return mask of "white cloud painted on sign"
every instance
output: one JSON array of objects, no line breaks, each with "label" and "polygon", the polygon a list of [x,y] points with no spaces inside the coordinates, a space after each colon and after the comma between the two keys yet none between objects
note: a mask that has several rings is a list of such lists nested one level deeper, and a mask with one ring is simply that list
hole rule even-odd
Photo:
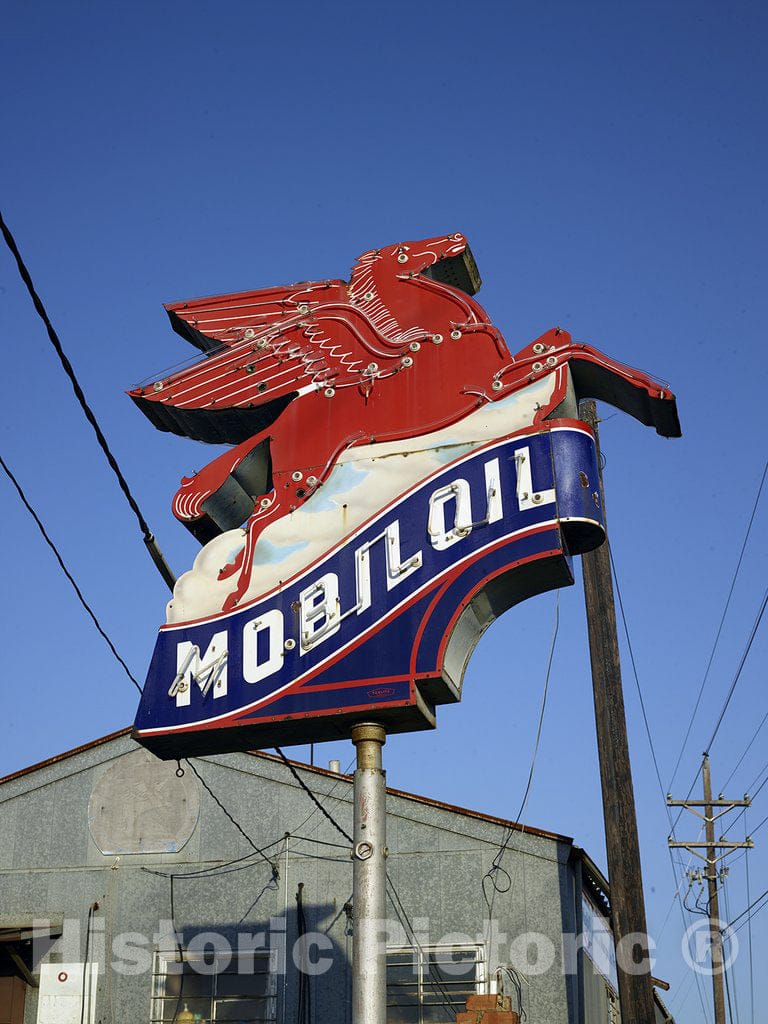
[{"label": "white cloud painted on sign", "polygon": [[[483,406],[448,428],[412,439],[351,448],[343,452],[326,482],[295,511],[268,525],[257,542],[250,588],[239,602],[240,607],[269,591],[302,570],[403,493],[455,459],[492,440],[532,425],[537,407],[549,405],[557,375],[550,374],[504,399]],[[191,569],[178,579],[171,602],[167,605],[167,623],[176,624],[218,614],[235,584],[235,577],[218,580],[219,571],[244,547],[245,530],[239,529],[223,533],[202,547]]]}]

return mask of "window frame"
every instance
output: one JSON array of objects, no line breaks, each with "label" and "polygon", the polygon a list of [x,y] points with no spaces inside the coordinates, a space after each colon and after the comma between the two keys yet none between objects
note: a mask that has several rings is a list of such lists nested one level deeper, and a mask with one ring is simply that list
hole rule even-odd
[{"label": "window frame", "polygon": [[[179,1000],[179,1012],[187,1001],[206,999],[209,1004],[209,1012],[204,1018],[206,1024],[226,1024],[226,1018],[217,1021],[217,1004],[238,1000],[258,999],[260,1004],[265,1004],[265,1015],[257,1020],[262,1024],[279,1024],[278,1011],[278,975],[276,969],[277,951],[266,949],[249,950],[242,954],[235,950],[226,954],[229,958],[226,970],[207,970],[199,975],[211,979],[211,992],[209,996],[185,996],[166,996],[163,990],[165,982],[169,975],[168,964],[203,962],[209,965],[225,954],[209,953],[190,953],[186,950],[156,950],[153,957],[150,1011],[150,1024],[172,1024],[172,1020],[167,1020],[163,1011],[167,1002]],[[249,977],[258,972],[266,977],[266,996],[255,997],[249,994],[240,995],[218,995],[217,988],[219,976]],[[266,963],[266,971],[232,972],[229,968],[240,959]]]},{"label": "window frame", "polygon": [[[424,1003],[425,982],[425,977],[430,978],[428,963],[428,957],[445,953],[467,952],[474,953],[475,977],[473,994],[485,994],[488,990],[488,982],[485,943],[469,943],[439,943],[416,946],[400,945],[388,945],[386,951],[388,972],[390,956],[401,956],[408,957],[410,962],[418,961],[418,972],[413,976],[416,989],[418,1016],[418,1024],[425,1024],[423,1012],[425,1006],[439,1006],[445,1003]],[[390,1007],[390,986],[387,980],[386,990],[387,1000],[387,1019]],[[425,990],[440,993],[433,980]],[[461,1005],[448,1008],[453,1012],[462,1012]]]}]

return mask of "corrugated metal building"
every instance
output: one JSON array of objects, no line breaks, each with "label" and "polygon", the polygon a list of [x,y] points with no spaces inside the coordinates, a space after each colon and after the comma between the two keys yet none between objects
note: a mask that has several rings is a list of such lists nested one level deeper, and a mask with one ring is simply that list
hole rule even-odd
[{"label": "corrugated metal building", "polygon": [[[181,774],[175,763],[160,762],[133,742],[127,730],[0,780],[0,1024],[110,1024],[211,1021],[347,1024],[351,1020],[352,870],[349,844],[319,810],[280,759],[262,752],[198,759]],[[593,863],[569,838],[389,789],[388,1023],[401,1024],[454,1020],[469,992],[494,991],[499,966],[517,967],[503,973],[504,990],[522,1003],[528,1024],[601,1024],[618,1019],[607,883]],[[295,770],[345,832],[352,832],[352,777],[297,764]],[[490,928],[482,881],[505,838],[507,845],[496,887],[485,885],[494,908]]]}]

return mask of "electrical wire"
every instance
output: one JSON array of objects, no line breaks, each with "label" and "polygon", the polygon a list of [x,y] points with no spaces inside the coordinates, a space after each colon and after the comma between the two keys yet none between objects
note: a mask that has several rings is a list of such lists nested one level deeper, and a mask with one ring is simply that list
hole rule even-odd
[{"label": "electrical wire", "polygon": [[91,619],[96,629],[106,643],[109,649],[124,671],[131,682],[141,695],[142,688],[119,653],[88,603],[76,581],[64,562],[62,557],[55,544],[47,532],[40,518],[32,506],[18,481],[4,460],[0,456],[0,466],[15,489],[20,499],[35,523],[44,540],[54,555],[64,575],[74,590],[79,602]]},{"label": "electrical wire", "polygon": [[50,341],[72,386],[76,398],[84,414],[94,431],[99,445],[118,481],[120,487],[137,520],[142,533],[144,542],[156,567],[172,592],[175,584],[175,577],[167,564],[109,445],[87,400],[70,361],[64,351],[57,333],[39,296],[13,236],[0,213],[0,229],[7,245],[16,262],[21,277],[33,302],[34,307],[45,327]]},{"label": "electrical wire", "polygon": [[641,686],[624,607],[622,595],[612,549],[610,543],[606,540],[608,547],[609,557],[617,594],[619,607],[636,688],[640,704],[643,721],[661,797],[671,824],[671,813],[666,801],[666,792],[662,780]]},{"label": "electrical wire", "polygon": [[[768,888],[763,893],[749,904],[747,908],[726,924],[726,929],[731,929],[739,921],[746,916],[754,917],[753,911],[756,906],[768,896]],[[767,900],[765,905],[768,905],[768,901]],[[757,909],[763,909],[761,907]]]},{"label": "electrical wire", "polygon": [[497,979],[501,982],[501,986],[503,992],[503,981],[501,976],[506,974],[510,981],[514,989],[517,1000],[519,1021],[523,1024],[527,1021],[527,1013],[524,1008],[523,1003],[522,979],[517,971],[509,965],[505,965],[497,969]]},{"label": "electrical wire", "polygon": [[708,916],[708,909],[701,906],[699,901],[703,891],[703,882],[699,881],[699,895],[694,898],[694,907],[688,905],[687,898],[693,887],[693,879],[689,877],[688,882],[688,888],[682,899],[683,905],[688,912],[692,914],[696,914],[704,916]]},{"label": "electrical wire", "polygon": [[747,794],[753,791],[753,797],[765,784],[766,780],[763,781],[757,791],[753,789],[760,778],[768,769],[768,762],[766,762],[746,790]]},{"label": "electrical wire", "polygon": [[[488,925],[491,925],[496,895],[508,892],[512,886],[511,875],[501,866],[504,856],[515,831],[509,827],[489,869],[481,880],[482,893],[488,914]],[[559,628],[559,599],[560,593],[558,589],[556,596],[553,631],[548,656],[534,748],[525,791],[515,820],[519,823],[526,807],[532,784],[536,761],[539,748],[547,700],[550,676]],[[493,891],[489,900],[487,886],[491,886]],[[525,832],[525,825],[521,830]]]},{"label": "electrical wire", "polygon": [[[698,779],[702,771],[704,762],[704,758],[703,757],[695,776],[684,799],[684,802],[689,800]],[[681,806],[675,819],[672,825],[672,834],[674,838],[674,830],[682,815],[684,813],[685,807]]]},{"label": "electrical wire", "polygon": [[184,968],[184,952],[180,933],[176,926],[175,911],[174,876],[170,875],[170,914],[173,931],[173,936],[179,957],[180,973],[179,989],[172,1019],[174,1022],[178,1017],[179,1011],[183,994],[184,982],[186,975]]},{"label": "electrical wire", "polygon": [[725,996],[728,1003],[728,1018],[731,1024],[737,1024],[738,1019],[738,1015],[736,1015],[736,1021],[733,1020],[733,1011],[731,1008],[731,986],[728,980],[728,969],[723,960],[723,977],[725,980]]},{"label": "electrical wire", "polygon": [[[722,835],[725,836],[746,813],[747,807],[743,807],[723,832]],[[766,776],[760,786],[755,790],[750,798],[753,802],[756,795],[757,797],[767,783],[768,785],[768,776]],[[763,819],[763,821],[768,820],[768,819]]]},{"label": "electrical wire", "polygon": [[346,832],[326,809],[320,801],[299,775],[293,765],[280,748],[276,746],[275,750],[296,781],[315,804],[320,811],[339,833],[352,845],[354,839]]},{"label": "electrical wire", "polygon": [[[294,778],[320,811],[337,831],[351,844],[353,839],[334,818],[300,776],[279,746],[274,748]],[[417,945],[423,957],[425,954],[414,932],[409,919],[389,874],[387,874],[387,881],[392,891],[390,900],[401,923],[405,929],[404,917],[413,940]],[[427,956],[425,961],[436,985],[443,996],[447,1005],[450,1005],[450,999]],[[448,1013],[448,1019],[452,1020],[453,1016]]]},{"label": "electrical wire", "polygon": [[768,460],[766,463],[761,478],[743,542],[734,572],[713,645],[697,697],[673,771],[672,776],[667,787],[667,791],[671,790],[685,750],[701,700],[718,645],[728,610],[760,500],[762,491],[768,472]]},{"label": "electrical wire", "polygon": [[[661,925],[655,938],[657,946],[660,944],[672,911],[681,898],[681,892],[693,859],[693,854],[691,854],[686,865],[680,860],[677,861],[677,866],[682,869],[682,876],[677,884],[665,916]],[[672,862],[673,876],[677,882],[677,874],[674,860]]]},{"label": "electrical wire", "polygon": [[386,880],[389,887],[388,894],[395,913],[404,929],[407,937],[410,932],[410,941],[414,943],[421,955],[423,965],[425,964],[434,984],[444,1001],[441,1008],[449,1021],[455,1022],[455,1014],[448,1009],[453,1005],[451,998],[429,957],[418,939],[389,872],[387,872]]},{"label": "electrical wire", "polygon": [[192,762],[192,760],[187,758],[186,761],[193,773],[198,779],[204,788],[209,794],[225,815],[257,854],[261,856],[270,867],[273,873],[274,878],[279,878],[279,870],[276,862],[267,857],[263,848],[258,847],[213,791]]},{"label": "electrical wire", "polygon": [[[660,794],[670,827],[670,836],[675,839],[675,828],[683,811],[682,807],[674,821],[667,801],[646,709],[628,624],[615,562],[610,544],[607,540],[613,579],[615,583],[617,598],[635,683],[641,708],[643,720]],[[684,928],[686,924],[685,910],[692,914],[701,913],[688,906],[686,899],[691,887],[690,882],[687,890],[678,903]],[[685,879],[678,879],[672,848],[667,848],[677,896]],[[706,1019],[706,1012],[700,979],[696,973],[696,985],[700,1003]],[[689,798],[699,774],[698,772],[685,799]],[[670,913],[664,921],[665,926]]]},{"label": "electrical wire", "polygon": [[[306,971],[299,969],[297,1024],[311,1024],[312,1018],[312,996],[309,976]],[[307,921],[303,903],[303,893],[304,883],[299,881],[296,895],[297,939],[300,941],[308,931]]]},{"label": "electrical wire", "polygon": [[[753,643],[768,601],[768,588],[767,588],[760,608],[741,658],[736,672],[721,710],[713,732],[706,747],[705,753],[709,751],[719,729]],[[751,746],[768,717],[767,714],[758,726],[736,766],[729,776],[727,781],[729,781],[741,763],[747,751]],[[685,800],[689,799],[701,770],[701,764],[693,780],[686,796]],[[683,812],[682,807],[674,822],[675,826]]]},{"label": "electrical wire", "polygon": [[253,900],[237,922],[238,926],[243,924],[264,895],[269,891],[276,891],[278,888],[278,881],[273,875],[263,886],[261,890]]},{"label": "electrical wire", "polygon": [[[254,860],[257,853],[253,852],[244,856],[228,861],[213,864],[209,867],[185,872],[165,872],[144,866],[140,867],[141,871],[164,878],[191,879],[215,877],[248,869],[260,865],[260,861]],[[284,836],[261,848],[262,852],[270,850],[284,842]]]},{"label": "electrical wire", "polygon": [[[728,1001],[729,1016],[732,1024],[740,1024],[740,1012],[738,998],[738,982],[736,971],[735,960],[729,965],[727,956],[723,956],[722,967]],[[730,917],[729,885],[722,878],[721,887],[726,917]],[[721,929],[721,944],[727,936],[727,929]],[[731,1009],[731,997],[730,992],[731,982],[733,987],[733,1009]]]},{"label": "electrical wire", "polygon": [[[221,863],[217,863],[201,869],[187,872],[164,872],[144,867],[140,870],[166,878],[175,877],[179,879],[213,877],[220,875],[236,872],[250,868],[257,864],[252,859],[258,854],[263,854],[284,842],[286,837],[294,838],[300,841],[346,850],[348,846],[317,838],[302,835],[298,832],[303,828],[315,812],[313,811],[295,828],[274,841],[259,848],[254,847],[254,852]],[[334,784],[328,795],[329,797],[340,783],[346,780],[341,775]],[[221,763],[218,767],[231,768],[229,764]],[[214,797],[221,807],[221,801]],[[225,811],[231,819],[229,812]],[[269,861],[271,867],[273,862]]]},{"label": "electrical wire", "polygon": [[[742,763],[763,727],[768,719],[768,711],[761,720],[748,743],[730,774],[723,785],[723,790],[727,786]],[[762,771],[758,774],[763,774]],[[747,792],[750,791],[748,787]]]},{"label": "electrical wire", "polygon": [[741,658],[739,665],[724,702],[714,729],[705,749],[709,751],[715,739],[740,677],[743,668],[762,620],[763,615],[768,604],[768,588],[766,588],[760,608]]},{"label": "electrical wire", "polygon": [[[81,1002],[80,1024],[84,1024],[85,1014],[86,992],[90,951],[90,943],[92,920],[96,910],[98,909],[98,903],[94,902],[89,908],[88,912],[83,971],[81,995]],[[89,1002],[92,995],[91,986],[88,986]]]},{"label": "electrical wire", "polygon": [[[387,874],[387,881],[391,891],[390,900],[401,923],[410,932],[412,939],[419,949],[438,990],[443,997],[447,1006],[451,1006],[451,1000],[441,981],[423,948],[419,942],[391,877]],[[349,843],[353,843],[353,839],[322,804],[315,794],[299,775],[290,761],[279,747],[275,747],[276,752],[297,782],[331,824]],[[453,1021],[453,1015],[449,1013],[447,1018]]]},{"label": "electrical wire", "polygon": [[[355,762],[355,757],[353,757],[347,766],[344,772],[340,774],[327,794],[325,794],[325,799],[330,800],[334,792],[342,781],[348,781],[343,777],[349,775],[349,770]],[[316,812],[313,810],[301,823],[294,832],[300,831],[310,820]]]}]

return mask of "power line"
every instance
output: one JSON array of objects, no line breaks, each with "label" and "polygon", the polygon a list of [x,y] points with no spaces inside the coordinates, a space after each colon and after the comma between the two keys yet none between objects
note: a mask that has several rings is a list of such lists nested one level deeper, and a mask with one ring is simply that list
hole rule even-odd
[{"label": "power line", "polygon": [[[342,781],[349,781],[344,779],[344,776],[348,775],[350,769],[355,762],[355,758],[354,756],[347,766],[344,772],[339,775],[334,784],[325,796],[327,800],[331,799],[334,792]],[[294,832],[299,831],[307,824],[316,811],[311,811],[309,815],[304,819]]]},{"label": "power line", "polygon": [[[508,828],[503,840],[492,862],[491,866],[481,880],[481,889],[488,913],[489,927],[491,923],[496,895],[510,891],[512,884],[511,876],[502,866],[503,857],[514,833],[513,828]],[[526,786],[516,820],[519,823],[525,809],[531,788],[536,760],[539,747],[548,692],[552,664],[559,628],[559,589],[556,596],[554,623],[546,669],[534,748]],[[486,886],[487,882],[493,887],[493,893],[489,900]],[[506,878],[506,882],[500,886],[499,878]]]},{"label": "power line", "polygon": [[735,1022],[734,1020],[734,1016],[731,1004],[730,987],[728,970],[726,966],[726,961],[723,962],[723,975],[725,982],[725,987],[726,991],[728,1012],[730,1024],[738,1024],[738,1016]]},{"label": "power line", "polygon": [[280,748],[276,746],[275,750],[296,781],[326,818],[341,835],[352,845],[354,839],[346,832],[326,809],[312,791],[301,778],[292,764]]},{"label": "power line", "polygon": [[[702,761],[690,786],[685,798],[686,802],[690,798],[699,776],[701,773],[704,761],[702,756]],[[672,835],[674,835],[674,830],[684,811],[682,806],[672,825]]]},{"label": "power line", "polygon": [[[80,1024],[83,1024],[84,1020],[86,1000],[86,983],[88,974],[92,920],[98,907],[98,901],[90,905],[88,912],[85,946],[81,995],[81,1003]],[[88,989],[89,1003],[93,995],[90,984]]]},{"label": "power line", "polygon": [[[757,775],[750,784],[747,788],[748,793],[753,789],[755,785],[763,774],[768,770],[768,761],[760,770]],[[765,780],[761,784],[760,789],[765,784]]]},{"label": "power line", "polygon": [[202,785],[222,811],[256,853],[260,855],[272,870],[274,878],[279,878],[279,870],[277,864],[265,855],[263,848],[258,847],[235,818],[227,809],[196,768],[191,759],[187,758],[186,762],[195,776],[196,776]]},{"label": "power line", "polygon": [[729,590],[701,685],[697,697],[675,765],[672,776],[666,790],[671,790],[684,753],[710,671],[728,610],[756,514],[765,480],[768,473],[768,460],[764,468],[735,570],[733,574]]},{"label": "power line", "polygon": [[56,331],[37,292],[29,272],[23,260],[13,236],[0,213],[0,229],[7,245],[15,260],[21,277],[29,293],[36,311],[44,324],[50,341],[72,386],[76,398],[95,433],[99,445],[118,481],[120,487],[137,520],[142,533],[144,542],[156,567],[172,592],[176,581],[174,575],[165,560],[148,525],[87,400],[73,368],[62,346]]},{"label": "power line", "polygon": [[759,627],[768,602],[768,588],[766,588],[760,608],[742,656],[736,673],[730,687],[713,732],[706,747],[709,752],[719,729],[739,679],[746,660]]},{"label": "power line", "polygon": [[[723,971],[729,1015],[731,1024],[734,1024],[734,1016],[735,1018],[735,1024],[740,1024],[740,1013],[738,999],[738,981],[735,968],[735,961],[729,965],[727,956],[723,961]],[[722,889],[724,900],[726,916],[730,918],[730,902],[728,892],[729,886],[723,882]],[[733,986],[733,1010],[731,1006],[731,981]]]},{"label": "power line", "polygon": [[[212,864],[208,867],[185,872],[165,872],[146,867],[141,867],[141,871],[164,878],[193,879],[216,877],[231,873],[236,873],[253,867],[260,866],[260,862],[253,859],[257,852],[265,853],[284,843],[288,839],[293,839],[322,846],[341,848],[341,844],[331,843],[325,840],[298,835],[293,832],[287,832],[279,838],[251,853],[228,861]],[[328,859],[324,857],[293,851],[299,856],[311,859]]]},{"label": "power line", "polygon": [[768,821],[768,814],[750,831],[753,835],[757,833]]},{"label": "power line", "polygon": [[[662,781],[657,758],[642,691],[640,684],[634,652],[629,632],[627,619],[624,608],[622,595],[612,550],[610,544],[607,540],[610,561],[625,635],[636,688],[638,694],[643,720],[654,767],[661,797],[666,808],[666,794]],[[667,815],[671,826],[671,814],[667,807]]]},{"label": "power line", "polygon": [[755,730],[750,740],[746,746],[735,766],[724,785],[725,786],[729,783],[740,766],[756,739],[768,719],[768,711],[762,719]]},{"label": "power line", "polygon": [[443,1010],[449,1021],[454,1021],[455,1017],[450,1011],[451,1001],[450,996],[419,940],[413,928],[411,922],[388,871],[386,878],[391,891],[390,896],[390,901],[400,922],[406,933],[410,932],[411,939],[421,954],[423,963],[425,963],[435,985],[444,1001]]},{"label": "power line", "polygon": [[21,486],[5,462],[0,455],[0,466],[14,487],[21,501],[34,521],[44,540],[53,553],[62,571],[74,590],[76,595],[82,606],[91,619],[95,627],[106,643],[109,649],[139,693],[143,693],[142,688],[115,647],[112,641],[100,623],[94,612],[88,603],[74,578],[64,562],[55,544],[48,534],[40,518],[28,500]]},{"label": "power line", "polygon": [[[674,838],[676,825],[682,811],[678,815],[674,822],[666,799],[652,735],[646,709],[635,658],[615,562],[610,544],[606,541],[609,545],[608,550],[624,632],[633,672],[633,676],[638,695],[647,738],[653,762],[660,793],[670,827],[671,834]],[[683,927],[686,923],[685,912],[694,913],[687,905],[684,896],[678,900],[683,882],[682,878],[679,883],[672,848],[667,847],[676,890],[673,903],[677,900],[680,910]],[[707,1016],[700,980],[697,973],[695,978],[698,997],[706,1020]],[[695,778],[686,800],[690,795],[696,782]],[[664,925],[669,916],[668,912]]]},{"label": "power line", "polygon": [[[724,837],[741,817],[745,816],[746,808],[740,811],[728,827],[722,833]],[[756,790],[752,794],[752,801],[757,796],[768,782],[768,775]],[[756,831],[768,818],[766,818],[752,831]],[[746,792],[749,793],[749,788]]]},{"label": "power line", "polygon": [[[387,881],[391,889],[390,901],[400,922],[406,931],[410,931],[412,939],[419,949],[436,986],[445,1000],[447,1006],[450,1006],[450,998],[428,957],[418,940],[392,879],[387,872]],[[331,824],[349,843],[353,843],[353,839],[322,804],[318,798],[300,776],[280,747],[274,747],[277,753],[294,778],[316,806]],[[449,1012],[448,1019],[453,1020],[452,1016]]]},{"label": "power line", "polygon": [[768,896],[768,888],[762,894],[749,904],[747,908],[730,921],[729,921],[724,930],[730,929],[740,920],[747,915],[755,916],[751,914],[752,910],[763,900]]}]

